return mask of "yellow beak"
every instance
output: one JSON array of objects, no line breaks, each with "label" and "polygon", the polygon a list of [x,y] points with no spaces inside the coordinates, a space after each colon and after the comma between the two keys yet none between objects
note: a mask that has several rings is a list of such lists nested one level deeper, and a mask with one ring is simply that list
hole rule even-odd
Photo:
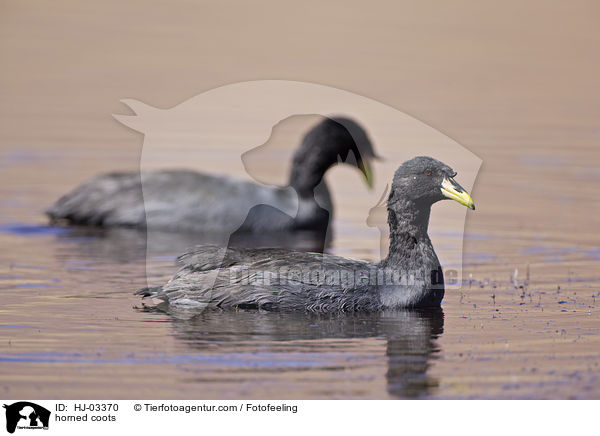
[{"label": "yellow beak", "polygon": [[357,165],[360,170],[363,174],[365,179],[365,181],[369,189],[373,189],[374,181],[372,169],[368,160],[366,159],[359,159]]},{"label": "yellow beak", "polygon": [[443,181],[441,187],[442,194],[446,197],[450,199],[454,200],[470,209],[475,210],[474,202],[470,195],[451,177],[446,177]]}]

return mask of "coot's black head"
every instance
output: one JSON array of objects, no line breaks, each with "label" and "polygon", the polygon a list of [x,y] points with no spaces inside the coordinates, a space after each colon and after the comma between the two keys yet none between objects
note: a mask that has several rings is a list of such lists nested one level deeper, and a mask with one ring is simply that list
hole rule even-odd
[{"label": "coot's black head", "polygon": [[392,187],[388,201],[388,207],[392,208],[397,202],[401,208],[403,203],[409,202],[421,207],[427,207],[438,201],[446,199],[452,199],[469,208],[474,210],[475,206],[471,197],[454,179],[456,173],[450,166],[430,157],[420,156],[405,162],[398,168],[394,176]]},{"label": "coot's black head", "polygon": [[376,157],[372,144],[365,130],[357,123],[351,119],[340,117],[327,118],[311,129],[305,136],[299,148],[295,154],[290,182],[292,186],[308,188],[314,188],[321,180],[326,170],[337,163],[345,163],[357,168],[362,172],[368,187],[373,187],[373,174],[371,168],[370,161]]}]

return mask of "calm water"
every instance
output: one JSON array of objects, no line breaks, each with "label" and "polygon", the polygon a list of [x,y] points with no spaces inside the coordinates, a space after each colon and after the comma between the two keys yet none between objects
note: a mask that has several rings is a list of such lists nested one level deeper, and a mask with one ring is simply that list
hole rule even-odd
[{"label": "calm water", "polygon": [[[50,227],[31,205],[44,203],[44,189],[41,185],[4,196],[5,211],[10,221],[0,225],[0,288],[3,298],[0,319],[1,387],[4,397],[59,398],[569,398],[597,398],[600,393],[600,325],[597,308],[600,274],[596,268],[600,255],[597,249],[585,250],[556,239],[468,232],[465,241],[465,281],[461,289],[450,289],[439,311],[394,311],[372,314],[309,315],[255,311],[211,311],[192,318],[179,318],[145,308],[133,292],[146,285],[145,234],[134,230],[99,231]],[[178,244],[150,260],[148,281],[161,284],[174,270],[174,257],[182,246]],[[431,231],[434,238],[451,247],[458,235]],[[358,257],[365,254],[340,245],[330,250]],[[341,223],[339,231],[351,239],[352,225]],[[361,246],[360,232],[356,232],[354,244]],[[529,265],[515,273],[513,264]]]}]

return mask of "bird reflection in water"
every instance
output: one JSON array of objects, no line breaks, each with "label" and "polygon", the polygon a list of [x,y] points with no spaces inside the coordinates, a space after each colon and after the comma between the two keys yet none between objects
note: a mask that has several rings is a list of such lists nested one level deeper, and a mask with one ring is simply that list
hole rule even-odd
[{"label": "bird reflection in water", "polygon": [[[74,247],[76,253],[84,258],[99,258],[110,259],[115,262],[122,263],[161,259],[170,259],[174,261],[176,257],[193,246],[219,244],[222,236],[218,234],[157,231],[153,231],[152,238],[147,238],[146,229],[126,228],[98,228],[81,226],[69,228],[57,235],[57,241],[64,243],[75,243],[68,246],[71,252]],[[307,231],[287,233],[284,238],[278,233],[257,235],[245,234],[233,234],[229,241],[228,247],[243,247],[258,248],[276,246],[283,248],[305,251],[318,252],[323,252],[324,235],[320,231]]]},{"label": "bird reflection in water", "polygon": [[[255,310],[224,311],[209,310],[187,319],[170,317],[174,336],[199,353],[213,353],[220,349],[225,353],[235,353],[237,360],[249,355],[256,359],[256,353],[278,353],[285,363],[286,353],[324,353],[324,346],[330,352],[347,353],[347,342],[337,345],[322,340],[370,338],[383,339],[385,343],[385,354],[387,358],[386,384],[388,393],[394,398],[421,398],[431,396],[438,386],[438,380],[428,374],[431,363],[439,353],[437,338],[443,333],[444,317],[442,308],[413,310],[408,309],[366,313],[309,314],[294,312],[270,312]],[[268,366],[269,371],[277,371],[277,366],[270,359]],[[347,371],[347,368],[339,368],[336,363],[335,370]],[[367,365],[372,364],[372,359],[366,359]],[[330,392],[334,398],[337,392]],[[299,345],[297,341],[307,341]],[[327,367],[327,362],[319,365]],[[289,365],[282,365],[289,369]]]}]

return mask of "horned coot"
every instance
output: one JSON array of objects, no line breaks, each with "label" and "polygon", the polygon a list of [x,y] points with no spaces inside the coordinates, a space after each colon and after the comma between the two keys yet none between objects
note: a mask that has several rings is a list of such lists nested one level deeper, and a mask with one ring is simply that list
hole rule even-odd
[{"label": "horned coot", "polygon": [[328,188],[323,177],[328,169],[340,162],[357,167],[363,174],[368,185],[372,187],[373,177],[370,161],[375,155],[371,142],[363,128],[350,118],[325,118],[306,134],[294,155],[288,186],[284,188],[261,185],[227,176],[206,174],[187,170],[166,170],[138,173],[134,172],[105,174],[90,180],[64,196],[45,212],[53,222],[66,222],[70,224],[109,227],[146,227],[153,230],[192,232],[227,232],[260,233],[278,231],[309,230],[325,231],[331,219],[332,205]]},{"label": "horned coot", "polygon": [[325,254],[273,249],[253,250],[219,248],[211,246],[199,246],[179,257],[182,267],[168,283],[163,286],[139,290],[137,294],[159,300],[157,304],[190,310],[202,310],[208,307],[233,308],[258,308],[275,310],[344,311],[410,307],[439,307],[444,294],[444,281],[441,267],[427,232],[431,206],[438,201],[451,198],[471,209],[475,208],[472,198],[454,179],[456,174],[450,167],[431,157],[416,157],[402,164],[395,173],[387,203],[390,232],[390,245],[387,257],[378,263],[373,263]]}]

